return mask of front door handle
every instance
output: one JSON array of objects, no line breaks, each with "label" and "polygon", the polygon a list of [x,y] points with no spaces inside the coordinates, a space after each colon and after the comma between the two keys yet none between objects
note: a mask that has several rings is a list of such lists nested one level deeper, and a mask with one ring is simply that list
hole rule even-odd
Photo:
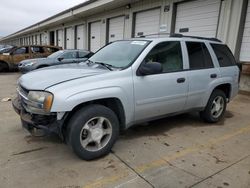
[{"label": "front door handle", "polygon": [[177,81],[177,83],[184,83],[186,79],[184,78],[178,78]]},{"label": "front door handle", "polygon": [[217,78],[217,74],[212,74],[211,73],[210,78]]}]

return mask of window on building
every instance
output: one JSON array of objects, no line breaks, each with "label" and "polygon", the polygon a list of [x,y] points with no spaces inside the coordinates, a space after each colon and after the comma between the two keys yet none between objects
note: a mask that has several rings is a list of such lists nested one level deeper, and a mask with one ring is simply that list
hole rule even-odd
[{"label": "window on building", "polygon": [[190,69],[201,69],[212,68],[214,67],[213,62],[211,58],[210,54],[205,44],[200,42],[186,42],[189,57],[189,61]]}]

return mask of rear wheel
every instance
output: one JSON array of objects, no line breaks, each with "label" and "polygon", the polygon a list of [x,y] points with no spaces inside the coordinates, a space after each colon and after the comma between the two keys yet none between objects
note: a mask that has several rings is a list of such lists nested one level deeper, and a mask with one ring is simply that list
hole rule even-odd
[{"label": "rear wheel", "polygon": [[226,108],[227,105],[226,96],[224,92],[220,90],[214,90],[210,98],[204,111],[200,112],[200,115],[203,120],[210,123],[214,123],[218,122],[221,118],[223,118]]},{"label": "rear wheel", "polygon": [[67,133],[68,137],[67,139],[73,150],[81,159],[87,160],[91,160],[100,157],[109,153],[118,136],[119,132],[119,122],[114,112],[110,109],[104,106],[100,105],[90,105],[83,108],[76,112],[70,120],[67,126]]},{"label": "rear wheel", "polygon": [[0,72],[8,72],[9,70],[8,64],[4,62],[0,62]]}]

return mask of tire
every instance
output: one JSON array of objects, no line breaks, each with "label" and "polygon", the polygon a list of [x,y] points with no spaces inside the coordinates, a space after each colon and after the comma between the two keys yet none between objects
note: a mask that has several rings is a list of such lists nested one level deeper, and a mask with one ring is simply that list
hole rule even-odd
[{"label": "tire", "polygon": [[206,122],[211,123],[215,123],[221,120],[224,116],[225,110],[226,110],[227,102],[225,93],[221,90],[214,90],[210,97],[206,107],[205,107],[204,111],[200,112],[200,117]]},{"label": "tire", "polygon": [[79,110],[72,116],[67,125],[67,137],[66,139],[76,155],[80,158],[86,160],[92,160],[98,158],[107,154],[111,151],[111,149],[118,137],[119,133],[119,122],[117,117],[114,112],[110,109],[104,106],[100,105],[94,105],[96,104],[84,107]]},{"label": "tire", "polygon": [[8,64],[4,62],[0,62],[0,72],[8,72],[9,70]]}]

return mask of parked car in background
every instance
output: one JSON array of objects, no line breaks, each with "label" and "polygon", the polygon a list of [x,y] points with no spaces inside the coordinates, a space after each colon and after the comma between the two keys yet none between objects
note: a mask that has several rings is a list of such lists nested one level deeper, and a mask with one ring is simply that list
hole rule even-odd
[{"label": "parked car in background", "polygon": [[157,38],[140,38],[128,40],[122,40],[110,43],[96,53],[81,65],[56,68],[52,67],[32,72],[21,77],[18,82],[18,96],[13,102],[14,109],[21,117],[22,123],[25,128],[34,133],[36,129],[58,133],[71,147],[80,158],[88,160],[102,156],[109,153],[119,134],[119,130],[126,129],[135,124],[171,115],[195,111],[200,113],[200,117],[205,121],[211,123],[217,122],[223,118],[228,103],[237,95],[239,88],[239,69],[232,53],[226,45],[215,39],[177,35],[171,35],[171,37]]},{"label": "parked car in background", "polygon": [[61,49],[61,47],[49,46],[36,45],[32,45],[30,46],[26,46],[14,47],[8,51],[4,53],[0,54],[0,72],[4,71],[8,71],[17,70],[18,68],[18,63],[23,60],[25,59],[38,58],[46,57],[55,52],[56,52]]},{"label": "parked car in background", "polygon": [[91,57],[93,54],[92,52],[85,50],[61,50],[52,54],[46,58],[41,58],[26,60],[21,61],[18,66],[19,70],[23,73],[26,73],[33,70],[46,67],[64,64],[75,63],[79,63],[84,61]]},{"label": "parked car in background", "polygon": [[0,49],[0,54],[7,53],[13,48],[15,47],[13,46],[10,46],[6,47]]}]

